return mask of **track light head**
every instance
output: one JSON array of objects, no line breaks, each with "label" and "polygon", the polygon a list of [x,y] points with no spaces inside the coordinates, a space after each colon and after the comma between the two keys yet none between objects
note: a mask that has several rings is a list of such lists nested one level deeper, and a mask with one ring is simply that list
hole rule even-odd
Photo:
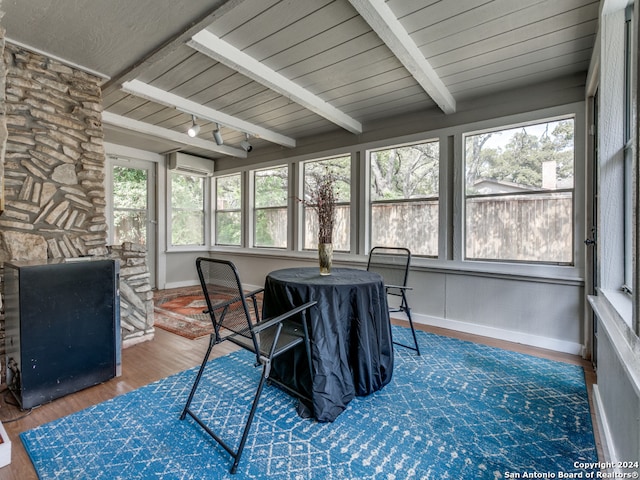
[{"label": "track light head", "polygon": [[196,117],[192,115],[192,126],[188,129],[187,134],[192,138],[197,136],[200,130],[200,126],[196,123]]},{"label": "track light head", "polygon": [[251,144],[249,142],[249,134],[245,134],[246,136],[245,140],[243,140],[240,144],[241,147],[247,152],[251,152],[253,148]]},{"label": "track light head", "polygon": [[192,137],[192,138],[197,136],[200,128],[199,125],[195,124],[190,127],[187,132],[190,137]]},{"label": "track light head", "polygon": [[213,136],[215,141],[217,145],[223,145],[223,139],[221,133],[219,124],[216,124],[216,128],[213,132]]}]

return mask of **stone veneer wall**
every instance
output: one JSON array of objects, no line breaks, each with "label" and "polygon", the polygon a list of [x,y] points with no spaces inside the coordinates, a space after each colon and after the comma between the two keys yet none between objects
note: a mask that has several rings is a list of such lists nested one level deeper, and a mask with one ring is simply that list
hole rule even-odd
[{"label": "stone veneer wall", "polygon": [[[15,260],[35,260],[89,256],[119,258],[121,265],[121,319],[124,346],[153,336],[153,308],[149,274],[141,248],[128,244],[115,248],[108,248],[105,209],[105,157],[101,117],[102,101],[98,78],[46,57],[6,43],[4,51],[1,78],[6,74],[5,96],[6,122],[8,133],[4,163],[4,188],[5,210],[0,216],[0,262]],[[0,360],[4,345],[0,345]]]},{"label": "stone veneer wall", "polygon": [[[4,65],[0,65],[0,215],[4,209],[4,197],[3,193],[4,187],[4,162],[7,139],[8,134],[7,130],[6,115],[5,91],[6,79],[6,69]],[[0,26],[0,58],[4,58],[5,42],[4,29]],[[0,13],[0,20],[4,14],[1,10]]]},{"label": "stone veneer wall", "polygon": [[[4,161],[8,132],[7,133],[5,92],[6,74],[7,70],[3,62],[0,62],[0,216],[4,209]],[[0,353],[3,355],[5,351],[5,326],[4,315],[2,314],[3,308],[0,308]],[[5,30],[0,26],[0,58],[3,58],[5,46]],[[0,362],[0,377],[4,382],[5,376],[5,369],[4,362]],[[0,20],[4,14],[0,10]],[[2,282],[0,282],[0,288],[2,287]],[[0,299],[2,297],[0,289]]]},{"label": "stone veneer wall", "polygon": [[7,68],[6,97],[8,139],[5,157],[5,210],[0,219],[0,260],[44,260],[48,258],[73,257],[84,255],[107,255],[106,232],[104,174],[105,157],[101,124],[101,94],[97,79],[39,55],[6,45],[4,59]]},{"label": "stone veneer wall", "polygon": [[120,261],[120,283],[121,327],[123,347],[127,347],[140,342],[152,339],[154,335],[153,318],[154,307],[153,302],[153,294],[150,284],[150,276],[146,261],[146,250],[142,245],[126,242],[119,246],[109,246],[109,257]]}]

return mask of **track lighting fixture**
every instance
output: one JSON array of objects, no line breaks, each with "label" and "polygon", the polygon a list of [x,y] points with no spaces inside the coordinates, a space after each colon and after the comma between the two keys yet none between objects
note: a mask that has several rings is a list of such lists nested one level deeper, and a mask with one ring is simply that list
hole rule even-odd
[{"label": "track lighting fixture", "polygon": [[216,124],[216,128],[213,132],[213,136],[215,141],[217,145],[222,145],[223,143],[223,139],[221,133],[219,124]]},{"label": "track lighting fixture", "polygon": [[247,152],[251,152],[253,148],[251,144],[249,142],[249,135],[250,134],[246,133],[246,138],[240,144],[241,147]]},{"label": "track lighting fixture", "polygon": [[188,129],[187,134],[192,138],[197,136],[200,130],[200,126],[196,123],[196,118],[193,114],[192,117],[192,126]]}]

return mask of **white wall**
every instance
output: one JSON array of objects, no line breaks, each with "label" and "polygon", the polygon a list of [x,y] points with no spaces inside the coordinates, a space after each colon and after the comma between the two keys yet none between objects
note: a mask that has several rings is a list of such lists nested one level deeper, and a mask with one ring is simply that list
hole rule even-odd
[{"label": "white wall", "polygon": [[[411,272],[409,284],[413,289],[409,295],[409,302],[412,308],[414,320],[418,322],[574,354],[582,354],[583,285],[581,281],[553,280],[491,273],[471,272],[454,269],[449,270],[415,267]],[[317,267],[317,259],[312,255],[303,256],[267,255],[225,251],[172,254],[167,256],[167,266],[175,282],[166,286],[173,287],[197,284],[195,273],[195,259],[200,255],[231,260],[235,263],[246,286],[261,287],[267,274],[272,270],[300,266]],[[338,255],[334,262],[334,267],[366,268],[366,258],[345,257],[341,262]]]},{"label": "white wall", "polygon": [[[584,80],[579,89],[572,78],[527,91],[506,93],[502,98],[486,99],[484,104],[463,105],[455,117],[442,117],[439,122],[424,117],[422,125],[444,125],[441,129],[419,130],[415,123],[405,123],[406,129],[413,130],[408,135],[372,139],[360,137],[346,148],[364,160],[366,149],[429,138],[441,138],[445,159],[441,168],[443,183],[440,252],[438,259],[414,258],[410,281],[413,290],[409,297],[415,321],[575,354],[583,354],[584,282],[584,152]],[[461,229],[464,192],[462,165],[462,133],[471,131],[566,114],[576,113],[576,171],[574,243],[575,266],[508,264],[464,261]],[[276,269],[302,265],[313,266],[318,265],[314,252],[278,251],[263,249],[212,248],[199,251],[181,252],[171,251],[166,253],[166,281],[162,289],[196,284],[195,260],[200,254],[230,259],[236,264],[246,285],[263,286],[266,274]],[[240,165],[236,162],[216,161],[216,171],[227,173],[248,170],[262,164],[284,161],[281,152],[254,157]],[[366,269],[366,254],[370,248],[361,235],[352,254],[334,254],[335,265]],[[321,157],[340,150],[340,140],[332,141],[322,142],[325,150],[312,152],[310,146],[302,147],[300,156],[287,150],[287,161]],[[392,125],[387,133],[397,135],[400,130]],[[394,118],[393,125],[401,122]]]},{"label": "white wall", "polygon": [[[623,199],[624,94],[624,12],[627,2],[623,0],[604,0],[599,31],[599,50],[595,52],[593,77],[589,83],[598,87],[599,96],[598,139],[598,174],[600,183],[598,187],[598,216],[600,223],[598,230],[598,294],[589,298],[596,317],[597,343],[597,383],[594,387],[594,400],[601,434],[604,438],[606,461],[640,461],[640,339],[631,329],[633,312],[632,297],[620,291],[624,282]],[[634,23],[638,26],[638,6],[636,2]],[[638,168],[637,138],[634,165]],[[613,468],[618,471],[637,472],[637,468],[628,470]],[[637,282],[633,287],[637,291],[640,287]],[[637,30],[634,44],[638,45]],[[636,92],[636,113],[637,117],[637,96]],[[588,91],[591,96],[596,91]]]},{"label": "white wall", "polygon": [[[409,298],[417,321],[577,354],[589,339],[591,309],[585,310],[585,254],[581,239],[586,238],[584,175],[586,156],[584,150],[578,150],[575,206],[576,266],[572,268],[472,264],[461,261],[461,233],[454,228],[461,214],[461,185],[440,194],[450,199],[444,206],[442,227],[448,232],[441,240],[439,259],[416,261],[409,281],[414,290]],[[621,173],[615,166],[623,152],[618,138],[622,135],[621,111],[622,61],[620,16],[628,0],[604,0],[600,36],[593,75],[587,80],[589,86],[600,86],[600,189],[598,247],[600,292],[590,301],[598,318],[598,380],[594,390],[598,420],[605,439],[608,459],[627,461],[640,460],[640,342],[622,318],[632,313],[631,299],[615,291],[622,279],[620,221],[622,196]],[[456,135],[471,124],[501,123],[504,118],[584,100],[585,78],[575,76],[549,82],[523,91],[504,92],[499,96],[468,102],[458,101],[458,113],[448,116],[426,112],[380,121],[359,137],[343,134],[300,140],[294,152],[277,148],[264,152],[256,152],[239,167],[236,159],[216,161],[216,170],[230,173],[234,170],[301,156],[318,155],[332,149],[349,148],[362,149],[364,145],[393,143],[393,139],[425,135],[443,128],[450,132],[444,142],[448,149],[449,167],[445,171],[446,184],[460,182],[461,172],[456,170],[460,149],[456,144]],[[166,232],[160,231],[159,289],[197,284],[194,259],[199,255],[226,258],[235,262],[246,285],[260,287],[269,271],[296,266],[317,266],[314,253],[227,249],[216,249],[184,252],[166,251]],[[359,241],[356,255],[336,255],[335,266],[366,268],[365,244]]]}]

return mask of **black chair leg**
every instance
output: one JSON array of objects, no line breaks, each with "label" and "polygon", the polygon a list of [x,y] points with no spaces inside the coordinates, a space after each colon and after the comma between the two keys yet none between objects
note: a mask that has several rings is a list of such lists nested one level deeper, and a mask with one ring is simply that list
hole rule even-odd
[{"label": "black chair leg", "polygon": [[267,377],[268,366],[266,363],[263,367],[263,371],[261,377],[254,399],[242,436],[237,451],[234,456],[234,462],[229,473],[235,474],[237,470],[245,445],[258,405],[261,394]]},{"label": "black chair leg", "polygon": [[213,333],[210,338],[209,346],[203,360],[186,403],[184,408],[179,418],[181,420],[185,419],[190,406],[202,376],[210,355],[215,342],[216,344]]},{"label": "black chair leg", "polygon": [[419,348],[417,337],[412,319],[411,314],[411,310],[407,305],[406,311],[413,337],[415,346],[415,352],[416,350],[418,356],[422,356],[421,355]]},{"label": "black chair leg", "polygon": [[311,348],[307,323],[306,319],[306,315],[304,312],[302,315],[302,321],[304,333],[304,338],[305,348],[308,365],[311,378],[313,378]]},{"label": "black chair leg", "polygon": [[230,446],[217,435],[193,412],[189,410],[193,398],[200,382],[210,354],[213,347],[216,343],[212,334],[210,343],[193,385],[185,406],[180,416],[180,420],[184,420],[188,414],[211,436],[223,447],[234,457],[234,461],[229,473],[235,474],[237,470],[248,436],[259,402],[264,385],[268,375],[268,365],[264,365],[260,380],[252,405],[237,451],[234,452]]},{"label": "black chair leg", "polygon": [[421,356],[420,350],[411,314],[411,310],[406,299],[404,292],[403,291],[401,305],[397,311],[405,312],[407,316],[411,330],[415,346],[412,346],[397,342],[393,342],[394,344],[416,351],[417,355]]}]

